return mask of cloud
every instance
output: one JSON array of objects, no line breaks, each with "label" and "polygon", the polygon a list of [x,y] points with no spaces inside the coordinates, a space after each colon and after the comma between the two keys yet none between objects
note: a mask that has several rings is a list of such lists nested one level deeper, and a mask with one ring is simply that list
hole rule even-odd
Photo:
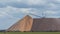
[{"label": "cloud", "polygon": [[26,0],[25,4],[26,3],[29,5],[42,5],[46,3],[46,1],[44,0]]},{"label": "cloud", "polygon": [[[60,11],[60,4],[57,2],[60,0],[0,0],[0,8],[7,8],[5,9],[7,12],[9,11],[13,11],[17,12],[15,11],[20,11],[20,8],[22,10],[23,8],[24,11],[21,11],[25,13],[26,10],[26,12],[29,12],[27,11],[32,9],[30,8],[37,8],[34,10],[38,9],[40,11],[50,10],[51,12],[51,10],[54,11],[52,10],[56,11]],[[29,9],[27,9],[28,7]],[[13,13],[15,12],[13,12],[11,12]],[[15,8],[15,9],[14,10],[14,8]],[[24,9],[24,8],[25,8],[26,9]],[[7,9],[8,10],[6,10],[6,9]],[[36,11],[35,10],[35,12],[36,12]]]},{"label": "cloud", "polygon": [[60,0],[54,0],[54,2],[59,3],[60,3]]},{"label": "cloud", "polygon": [[47,18],[60,18],[59,12],[60,13],[59,11],[47,10],[44,12],[44,16]]},{"label": "cloud", "polygon": [[57,14],[57,12],[55,11],[50,11],[48,10],[44,12],[47,14]]},{"label": "cloud", "polygon": [[[18,8],[37,8],[46,7],[46,6],[49,7],[49,3],[50,4],[54,4],[52,3],[54,1],[50,0],[49,2],[48,0],[3,0],[5,1],[1,0],[0,1],[0,8],[1,8],[5,7],[10,6]],[[51,1],[52,1],[51,3],[50,1]],[[47,6],[47,5],[48,5],[48,6]]]},{"label": "cloud", "polygon": [[[30,15],[29,13],[35,14],[35,15],[41,16],[41,17],[45,15],[42,15],[42,13],[46,14],[46,16],[58,15],[60,12],[59,11],[55,11],[55,10],[47,10],[47,9],[43,9],[43,8],[41,9],[40,8],[16,8],[16,7],[11,7],[11,6],[8,6],[4,8],[0,8],[0,16],[4,17],[3,16],[9,16],[10,18],[16,18],[16,17],[19,18],[20,17],[20,15],[23,15],[24,13],[26,16],[27,14]],[[33,15],[31,15],[32,16],[34,17]],[[36,17],[36,16],[35,17]]]},{"label": "cloud", "polygon": [[[11,18],[13,18],[17,16],[18,14],[19,16],[19,12],[21,14],[25,14],[25,15],[29,13],[31,13],[35,14],[38,10],[35,8],[17,8],[9,6],[8,7],[2,8],[0,8],[0,15],[1,17],[8,16]],[[14,14],[15,14],[15,15],[14,16]],[[16,14],[17,14],[17,15],[16,16]]]},{"label": "cloud", "polygon": [[0,12],[0,17],[2,17],[8,14],[5,12]]}]

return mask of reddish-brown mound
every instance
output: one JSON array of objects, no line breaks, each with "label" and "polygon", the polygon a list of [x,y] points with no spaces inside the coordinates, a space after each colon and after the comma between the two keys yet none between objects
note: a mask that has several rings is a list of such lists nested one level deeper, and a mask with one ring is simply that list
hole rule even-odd
[{"label": "reddish-brown mound", "polygon": [[7,31],[23,31],[21,32],[26,31],[60,31],[60,18],[33,18],[27,15],[28,16],[26,16],[22,19],[20,20],[9,28],[8,27]]},{"label": "reddish-brown mound", "polygon": [[35,18],[34,20],[33,18],[33,23],[31,31],[60,31],[60,18]]}]

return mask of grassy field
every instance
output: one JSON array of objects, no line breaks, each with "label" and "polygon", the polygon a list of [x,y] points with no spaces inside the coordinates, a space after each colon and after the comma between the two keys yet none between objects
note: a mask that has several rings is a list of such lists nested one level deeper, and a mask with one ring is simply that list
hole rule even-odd
[{"label": "grassy field", "polygon": [[60,32],[9,32],[3,33],[5,32],[0,32],[0,34],[60,34]]}]

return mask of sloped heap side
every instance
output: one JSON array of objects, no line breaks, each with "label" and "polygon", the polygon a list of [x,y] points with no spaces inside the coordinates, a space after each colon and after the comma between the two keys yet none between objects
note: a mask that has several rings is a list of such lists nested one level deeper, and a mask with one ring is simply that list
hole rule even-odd
[{"label": "sloped heap side", "polygon": [[30,31],[32,26],[33,21],[32,17],[31,17],[28,15],[26,16],[22,19],[20,20],[9,28],[7,31],[23,31],[21,32],[26,31]]},{"label": "sloped heap side", "polygon": [[33,18],[33,23],[31,31],[60,31],[60,19],[58,18],[42,18],[38,19],[40,18],[35,18],[34,20]]}]

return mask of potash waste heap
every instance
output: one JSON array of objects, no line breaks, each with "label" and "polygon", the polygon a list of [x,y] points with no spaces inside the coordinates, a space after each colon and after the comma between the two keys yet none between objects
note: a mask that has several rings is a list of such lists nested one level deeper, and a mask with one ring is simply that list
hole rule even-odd
[{"label": "potash waste heap", "polygon": [[27,15],[25,17],[20,20],[16,23],[11,26],[11,27],[6,30],[9,31],[18,31],[22,32],[27,31],[31,31],[35,32],[40,31],[60,31],[60,18],[32,18],[31,16]]}]

